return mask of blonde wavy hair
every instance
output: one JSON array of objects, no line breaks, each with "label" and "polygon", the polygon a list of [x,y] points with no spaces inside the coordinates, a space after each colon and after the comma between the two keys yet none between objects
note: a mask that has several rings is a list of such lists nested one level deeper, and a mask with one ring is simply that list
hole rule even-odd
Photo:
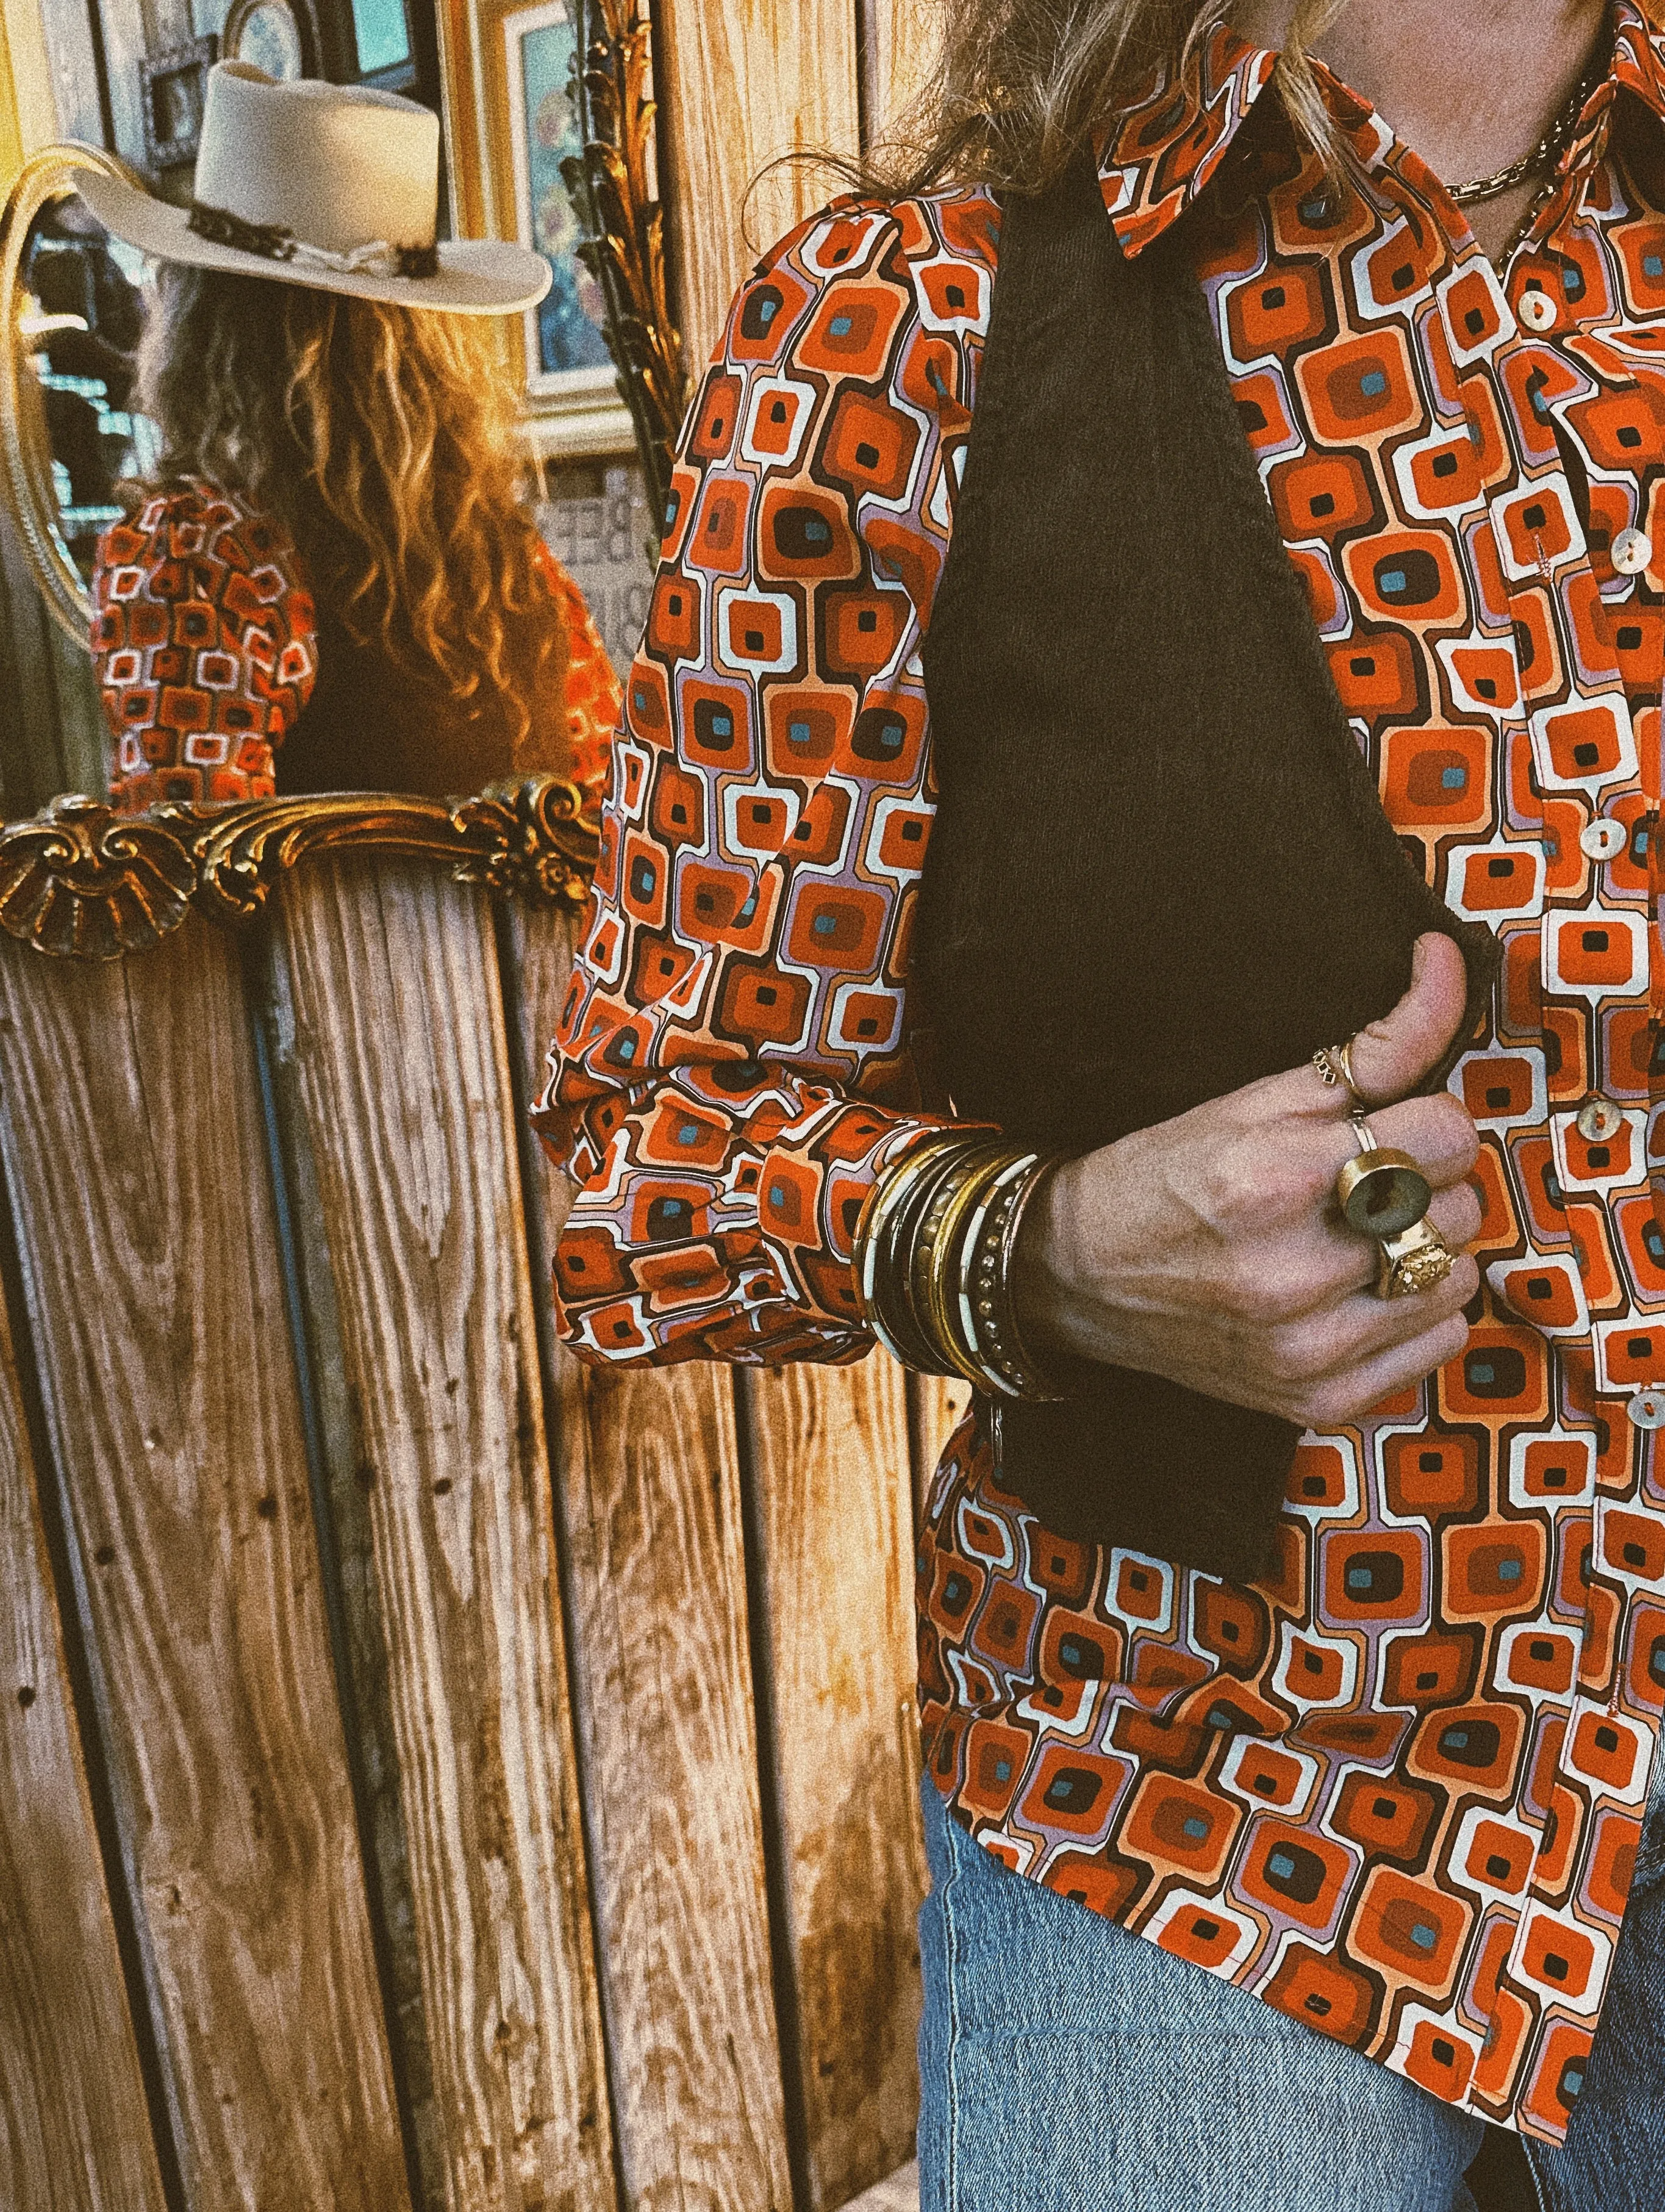
[{"label": "blonde wavy hair", "polygon": [[[1218,25],[1231,19],[1231,0],[938,0],[942,22],[936,72],[880,150],[864,184],[887,196],[904,196],[947,180],[1027,192],[1045,190],[1087,139],[1131,104],[1158,67],[1189,52]],[[1295,0],[1274,78],[1291,118],[1309,144],[1334,159],[1334,131],[1310,66],[1310,44],[1342,10],[1346,0]]]},{"label": "blonde wavy hair", "polygon": [[545,582],[534,574],[536,530],[524,501],[512,404],[490,337],[478,319],[357,299],[281,282],[165,263],[160,269],[139,356],[139,401],[160,424],[164,441],[157,473],[164,483],[196,480],[242,491],[289,529],[313,583],[358,644],[377,643],[406,672],[442,688],[472,719],[498,713],[518,754],[531,730],[534,702],[563,678],[568,645]]}]

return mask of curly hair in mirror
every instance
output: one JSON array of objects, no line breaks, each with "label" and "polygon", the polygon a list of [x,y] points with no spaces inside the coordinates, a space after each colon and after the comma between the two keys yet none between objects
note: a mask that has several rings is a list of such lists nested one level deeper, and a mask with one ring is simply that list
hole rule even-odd
[{"label": "curly hair in mirror", "polygon": [[524,465],[515,446],[513,406],[489,336],[477,319],[363,300],[273,280],[165,264],[159,268],[139,358],[140,401],[161,428],[161,484],[197,482],[240,490],[287,526],[308,568],[314,592],[360,644],[375,643],[410,674],[438,685],[476,716],[502,716],[519,750],[542,700],[560,696],[567,647],[534,566],[535,526],[522,495]]}]

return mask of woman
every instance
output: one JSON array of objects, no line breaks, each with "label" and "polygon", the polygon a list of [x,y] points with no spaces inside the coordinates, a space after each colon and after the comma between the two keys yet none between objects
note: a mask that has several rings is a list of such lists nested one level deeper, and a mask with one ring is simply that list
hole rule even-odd
[{"label": "woman", "polygon": [[850,1359],[875,1342],[977,1389],[927,1500],[919,1578],[927,1844],[921,2178],[927,2208],[1460,2208],[1498,2171],[1553,2210],[1654,2204],[1665,2155],[1665,1820],[1646,1810],[1665,1685],[1665,1250],[1647,1178],[1664,559],[1652,545],[1665,434],[1665,45],[1632,0],[1506,0],[1469,20],[1431,0],[1160,6],[1135,0],[948,0],[944,66],[915,175],[811,220],[748,279],[689,422],[647,631],[627,687],[592,924],[565,1010],[541,1123],[579,1186],[556,1263],[566,1341],[590,1361]]},{"label": "woman", "polygon": [[497,779],[544,770],[595,781],[617,709],[617,685],[580,593],[541,542],[525,505],[513,413],[483,317],[525,307],[547,286],[547,265],[517,247],[434,244],[437,120],[414,103],[359,89],[272,83],[244,64],[213,70],[191,210],[172,210],[112,179],[82,176],[83,193],[106,225],[161,263],[139,360],[143,404],[163,432],[158,482],[137,514],[105,535],[94,577],[94,654],[117,749],[112,791],[120,809],[348,787],[467,794]]}]

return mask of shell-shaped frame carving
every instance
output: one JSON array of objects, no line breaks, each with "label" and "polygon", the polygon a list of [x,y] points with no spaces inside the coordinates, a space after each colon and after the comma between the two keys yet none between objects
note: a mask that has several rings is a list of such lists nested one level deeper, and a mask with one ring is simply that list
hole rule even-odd
[{"label": "shell-shaped frame carving", "polygon": [[44,954],[89,960],[113,959],[146,950],[180,926],[191,908],[226,925],[245,922],[261,912],[272,885],[308,854],[359,852],[448,863],[454,877],[501,895],[580,909],[586,898],[599,845],[596,823],[578,787],[549,775],[492,786],[479,795],[454,801],[390,793],[331,793],[214,805],[160,805],[143,814],[120,815],[101,801],[74,795],[53,800],[39,816],[0,826],[0,928]]}]

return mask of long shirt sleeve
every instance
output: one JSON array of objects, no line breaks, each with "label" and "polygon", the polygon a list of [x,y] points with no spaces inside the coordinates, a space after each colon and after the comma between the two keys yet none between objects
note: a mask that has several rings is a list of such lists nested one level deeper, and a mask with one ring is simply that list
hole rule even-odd
[{"label": "long shirt sleeve", "polygon": [[92,648],[102,701],[116,748],[112,795],[121,811],[138,811],[160,800],[226,802],[273,795],[273,755],[311,698],[318,671],[313,602],[299,554],[283,530],[240,496],[208,487],[191,486],[151,498],[132,520],[113,525],[101,541],[94,574]]},{"label": "long shirt sleeve", "polygon": [[744,1362],[854,1358],[868,1347],[851,1266],[853,1236],[874,1175],[941,1118],[922,1110],[909,1039],[906,945],[936,806],[920,651],[949,540],[993,279],[998,215],[987,194],[971,191],[884,209],[841,201],[782,242],[738,294],[684,432],[645,637],[625,689],[591,915],[562,1020],[538,1125],[578,1188],[556,1264],[563,1336],[581,1358],[635,1364],[714,1357]]}]

